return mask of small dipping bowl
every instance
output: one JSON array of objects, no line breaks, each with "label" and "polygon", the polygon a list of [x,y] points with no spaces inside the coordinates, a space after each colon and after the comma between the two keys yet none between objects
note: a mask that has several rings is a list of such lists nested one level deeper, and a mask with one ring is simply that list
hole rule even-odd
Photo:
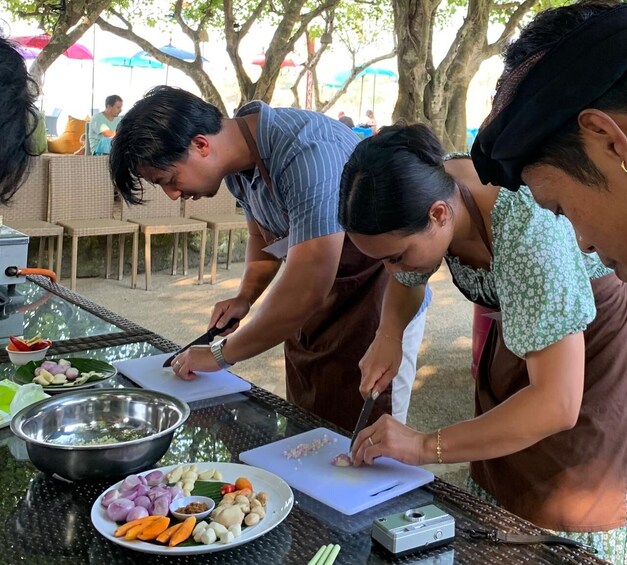
[{"label": "small dipping bowl", "polygon": [[8,348],[8,345],[6,348],[10,361],[15,365],[21,366],[26,364],[32,361],[39,361],[44,359],[48,350],[49,350],[50,346],[38,350],[30,351],[15,351]]},{"label": "small dipping bowl", "polygon": [[[214,500],[208,497],[202,496],[187,496],[185,497],[180,497],[171,502],[169,509],[171,514],[178,520],[184,520],[192,516],[196,517],[197,520],[201,520],[207,517],[213,510],[215,506]],[[194,513],[184,513],[180,511],[192,503],[203,503],[208,506],[206,511]]]}]

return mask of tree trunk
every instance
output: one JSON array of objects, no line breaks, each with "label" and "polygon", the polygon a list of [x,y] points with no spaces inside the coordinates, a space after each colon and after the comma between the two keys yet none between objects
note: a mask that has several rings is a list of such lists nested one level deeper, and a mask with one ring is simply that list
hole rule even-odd
[{"label": "tree trunk", "polygon": [[425,112],[424,98],[425,90],[431,79],[429,69],[433,66],[430,62],[431,24],[435,10],[440,2],[416,0],[392,0],[398,49],[398,66],[399,70],[398,97],[393,113],[393,120],[405,119],[409,122],[428,122]]},{"label": "tree trunk", "polygon": [[448,150],[464,150],[466,143],[466,122],[465,101],[470,82],[485,59],[498,53],[515,30],[524,15],[531,10],[538,0],[524,0],[519,4],[508,5],[507,23],[500,37],[493,44],[488,44],[487,35],[490,11],[495,5],[489,0],[468,0],[466,16],[443,60],[435,67],[432,57],[432,46],[436,11],[440,0],[392,0],[398,44],[399,94],[393,115],[394,121],[403,118],[410,122],[421,122],[429,124]]}]

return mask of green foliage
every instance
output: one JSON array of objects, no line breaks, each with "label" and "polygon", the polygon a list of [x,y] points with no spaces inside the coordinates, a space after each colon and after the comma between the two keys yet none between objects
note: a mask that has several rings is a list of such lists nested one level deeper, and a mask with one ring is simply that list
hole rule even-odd
[{"label": "green foliage", "polygon": [[358,51],[362,47],[371,43],[373,38],[383,34],[391,34],[393,30],[393,15],[389,0],[374,0],[370,2],[363,2],[352,0],[345,0],[339,4],[334,13],[336,33],[352,52]]}]

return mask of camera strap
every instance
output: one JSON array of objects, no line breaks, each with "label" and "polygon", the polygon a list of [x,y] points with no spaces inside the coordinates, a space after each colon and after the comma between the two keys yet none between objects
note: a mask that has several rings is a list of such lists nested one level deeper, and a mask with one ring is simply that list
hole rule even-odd
[{"label": "camera strap", "polygon": [[517,544],[535,544],[539,543],[550,544],[558,544],[568,546],[581,548],[593,553],[597,553],[597,550],[593,547],[571,539],[560,536],[539,534],[535,535],[521,534],[513,534],[498,530],[467,529],[463,531],[468,534],[470,538],[478,540],[482,539],[498,543]]}]

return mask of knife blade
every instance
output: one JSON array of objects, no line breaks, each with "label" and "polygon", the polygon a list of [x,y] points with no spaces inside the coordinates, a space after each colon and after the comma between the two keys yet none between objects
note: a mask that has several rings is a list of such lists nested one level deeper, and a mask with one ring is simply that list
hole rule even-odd
[{"label": "knife blade", "polygon": [[378,396],[377,392],[373,393],[371,390],[365,401],[358,419],[356,426],[352,435],[350,444],[349,451],[351,451],[355,440],[359,433],[365,428],[372,410],[375,402]]},{"label": "knife blade", "polygon": [[208,345],[221,333],[229,329],[241,320],[235,318],[231,318],[224,327],[220,328],[214,326],[205,333],[183,347],[168,358],[166,360],[163,364],[164,368],[170,367],[175,357],[189,348],[196,345]]}]

